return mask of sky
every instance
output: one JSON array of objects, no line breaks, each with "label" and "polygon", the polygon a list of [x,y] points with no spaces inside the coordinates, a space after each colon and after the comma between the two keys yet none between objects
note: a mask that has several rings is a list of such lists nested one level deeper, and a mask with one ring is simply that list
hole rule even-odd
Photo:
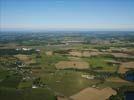
[{"label": "sky", "polygon": [[3,30],[134,30],[134,0],[0,0],[0,29]]}]

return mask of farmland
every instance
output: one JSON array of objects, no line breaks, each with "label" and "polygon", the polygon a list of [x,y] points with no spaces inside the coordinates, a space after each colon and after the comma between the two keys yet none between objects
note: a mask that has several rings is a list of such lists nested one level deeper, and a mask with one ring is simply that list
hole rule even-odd
[{"label": "farmland", "polygon": [[108,99],[111,95],[116,95],[116,91],[112,90],[112,89],[108,87],[106,88],[105,88],[101,90],[93,88],[88,88],[84,90],[80,91],[81,92],[70,97],[74,100],[83,100],[81,99],[88,100],[90,99],[95,100],[104,100]]},{"label": "farmland", "polygon": [[70,68],[79,69],[88,69],[89,67],[88,63],[87,62],[77,61],[79,62],[73,61],[61,61],[57,63],[56,66],[57,69],[66,69]]},{"label": "farmland", "polygon": [[[128,81],[125,77],[127,71],[133,73],[134,68],[133,64],[134,60],[134,56],[133,51],[134,51],[133,40],[129,37],[133,37],[133,34],[128,35],[129,40],[124,40],[127,38],[119,34],[121,38],[114,36],[110,36],[106,34],[102,38],[99,34],[97,35],[85,33],[83,34],[73,34],[68,33],[68,36],[64,33],[53,35],[54,33],[50,36],[46,33],[38,33],[40,34],[33,33],[33,37],[29,37],[29,40],[27,40],[26,35],[22,34],[24,38],[21,40],[17,40],[4,43],[4,39],[0,43],[0,97],[4,100],[9,100],[8,97],[9,97],[13,100],[55,100],[59,98],[65,99],[67,100],[71,99],[76,100],[89,100],[90,97],[93,100],[106,100],[111,96],[117,94],[117,89],[124,87],[134,87],[133,81]],[[35,42],[33,38],[37,38]],[[7,39],[5,36],[5,42]],[[16,40],[17,35],[15,35]],[[102,97],[101,99],[100,94]]]}]

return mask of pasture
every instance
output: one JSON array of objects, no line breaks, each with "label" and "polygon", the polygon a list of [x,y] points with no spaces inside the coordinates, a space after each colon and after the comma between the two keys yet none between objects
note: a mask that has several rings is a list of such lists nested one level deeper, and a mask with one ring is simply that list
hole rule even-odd
[{"label": "pasture", "polygon": [[113,58],[109,57],[97,56],[93,56],[95,57],[83,58],[83,59],[88,62],[89,62],[90,67],[93,71],[94,70],[102,72],[116,72],[118,69],[118,64],[110,64],[105,60],[115,60]]},{"label": "pasture", "polygon": [[71,95],[76,93],[83,89],[98,83],[101,81],[96,79],[94,80],[89,80],[80,76],[85,73],[80,72],[70,71],[65,70],[59,71],[61,70],[57,71],[54,73],[42,73],[41,78],[42,79],[44,84],[46,84],[46,87],[58,94],[67,96],[71,96]]},{"label": "pasture", "polygon": [[0,88],[0,96],[1,100],[9,100],[10,97],[10,100],[56,100],[56,97],[55,97],[53,92],[48,90],[49,89],[44,88],[32,89],[22,89],[8,88]]}]

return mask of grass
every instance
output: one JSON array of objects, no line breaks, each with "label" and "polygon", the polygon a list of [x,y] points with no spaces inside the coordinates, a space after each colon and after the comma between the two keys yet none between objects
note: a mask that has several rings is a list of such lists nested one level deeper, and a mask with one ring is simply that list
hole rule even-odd
[{"label": "grass", "polygon": [[56,91],[55,92],[63,95],[68,96],[72,95],[87,87],[91,86],[101,81],[97,80],[88,80],[84,78],[81,77],[82,73],[83,75],[84,73],[72,71],[68,71],[62,70],[63,71],[58,71],[54,73],[49,73],[43,74],[41,78],[42,78],[44,84],[45,83],[52,91]]},{"label": "grass", "polygon": [[118,67],[117,65],[113,66],[114,65],[110,65],[104,60],[113,60],[115,59],[108,57],[96,56],[94,57],[86,58],[82,58],[87,61],[88,61],[91,68],[94,69],[105,71],[110,72],[116,72]]},{"label": "grass", "polygon": [[23,100],[23,95],[22,97],[21,91],[14,88],[0,88],[0,99],[3,100],[10,100],[8,99],[13,100]]},{"label": "grass", "polygon": [[25,100],[56,100],[56,98],[53,93],[53,92],[47,89],[43,88],[39,88],[37,89],[32,89],[29,91],[25,91],[25,95],[24,96]]},{"label": "grass", "polygon": [[21,78],[21,76],[17,75],[14,75],[7,77],[1,82],[0,83],[0,87],[6,87],[13,88],[17,88],[20,82]]},{"label": "grass", "polygon": [[51,56],[47,56],[44,52],[41,52],[40,56],[41,54],[41,58],[37,58],[37,64],[38,62],[43,69],[45,68],[46,69],[55,69],[55,63],[59,62],[57,61],[66,60],[64,61],[69,60],[67,56],[60,55],[56,54]]},{"label": "grass", "polygon": [[106,87],[117,88],[124,86],[134,86],[134,85],[131,81],[131,83],[119,82],[109,82],[105,81],[104,83],[98,85],[98,87],[102,88]]},{"label": "grass", "polygon": [[47,89],[43,88],[42,90],[41,88],[35,89],[20,89],[6,88],[0,88],[0,99],[3,100],[9,100],[10,97],[10,100],[56,100],[56,98],[52,92]]},{"label": "grass", "polygon": [[0,69],[0,80],[3,79],[8,75],[9,75],[9,72],[5,70]]},{"label": "grass", "polygon": [[18,86],[18,88],[21,88],[19,89],[24,88],[31,88],[32,86],[32,81],[23,81],[25,82],[20,82]]}]

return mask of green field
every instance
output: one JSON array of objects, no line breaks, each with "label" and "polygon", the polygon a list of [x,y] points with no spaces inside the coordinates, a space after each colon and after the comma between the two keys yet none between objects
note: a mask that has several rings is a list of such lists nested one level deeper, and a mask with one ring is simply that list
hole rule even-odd
[{"label": "green field", "polygon": [[0,70],[0,80],[4,79],[8,74],[9,76],[9,72],[5,70],[1,69]]},{"label": "green field", "polygon": [[49,88],[53,91],[62,95],[69,96],[80,91],[81,90],[87,87],[91,86],[100,82],[99,80],[89,80],[81,77],[82,74],[86,74],[81,72],[70,71],[60,70],[62,71],[57,71],[54,73],[47,73],[42,74],[41,79],[42,77],[43,83],[45,83],[46,84],[48,88]]},{"label": "green field", "polygon": [[13,88],[17,88],[20,82],[22,77],[18,75],[12,75],[7,77],[1,82],[0,83],[0,87],[6,87]]},{"label": "green field", "polygon": [[38,66],[40,66],[44,69],[51,69],[49,70],[54,69],[55,69],[55,65],[58,61],[65,60],[69,60],[67,56],[60,55],[56,54],[51,56],[46,55],[45,52],[43,52],[39,55],[41,55],[41,57],[36,59],[38,64],[40,65]]},{"label": "green field", "polygon": [[114,60],[114,59],[110,57],[96,56],[95,57],[83,58],[85,61],[89,62],[90,68],[93,70],[98,70],[106,72],[115,72],[118,70],[118,66],[116,63],[114,66],[111,64],[109,64],[105,61],[108,60]]},{"label": "green field", "polygon": [[35,89],[20,89],[6,88],[0,88],[0,96],[1,100],[9,100],[10,97],[10,100],[56,100],[56,98],[53,93],[53,92],[48,90],[48,89],[43,88],[42,90],[41,88]]},{"label": "green field", "polygon": [[24,88],[32,88],[32,81],[23,81],[19,83],[18,88],[22,89],[21,88],[23,89]]},{"label": "green field", "polygon": [[96,85],[101,88],[107,87],[118,88],[124,86],[132,86],[133,88],[134,84],[132,82],[130,83],[117,82],[105,82],[101,84]]}]

